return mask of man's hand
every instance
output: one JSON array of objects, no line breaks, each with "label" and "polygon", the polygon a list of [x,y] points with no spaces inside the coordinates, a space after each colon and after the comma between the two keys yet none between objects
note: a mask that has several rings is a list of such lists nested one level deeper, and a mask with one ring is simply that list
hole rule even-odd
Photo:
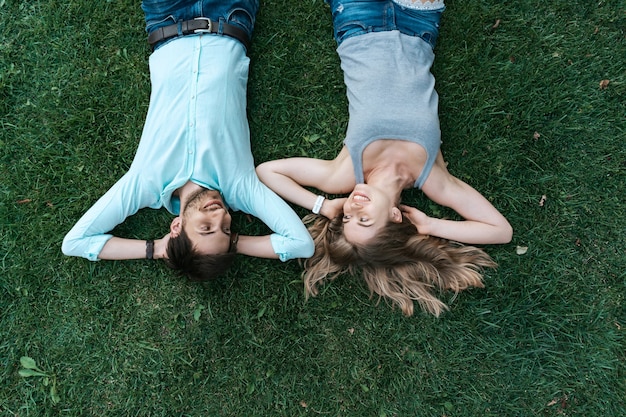
[{"label": "man's hand", "polygon": [[412,224],[416,226],[418,233],[423,234],[427,234],[427,228],[430,218],[426,214],[419,210],[413,207],[406,205],[401,204],[399,208],[404,216],[409,219]]},{"label": "man's hand", "polygon": [[153,259],[168,259],[166,248],[170,239],[170,235],[168,232],[164,237],[160,239],[156,239],[154,242],[154,250]]},{"label": "man's hand", "polygon": [[324,200],[320,213],[327,218],[331,220],[340,215],[343,211],[343,206],[347,199],[348,198],[338,198],[336,199],[328,199]]}]

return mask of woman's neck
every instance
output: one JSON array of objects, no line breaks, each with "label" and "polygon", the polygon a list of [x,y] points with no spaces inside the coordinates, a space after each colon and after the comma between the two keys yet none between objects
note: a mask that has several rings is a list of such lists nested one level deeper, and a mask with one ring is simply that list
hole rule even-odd
[{"label": "woman's neck", "polygon": [[368,171],[365,176],[365,181],[368,185],[373,186],[383,191],[388,194],[392,201],[399,201],[403,189],[411,187],[413,182],[410,177],[398,164],[391,164],[386,166],[379,166]]},{"label": "woman's neck", "polygon": [[399,190],[413,188],[415,182],[422,170],[427,158],[426,150],[421,146],[412,142],[397,140],[379,140],[370,144],[365,150],[363,154],[363,161],[365,182],[371,185],[372,177],[374,181],[388,182],[388,186],[393,186],[394,190],[399,187]]}]

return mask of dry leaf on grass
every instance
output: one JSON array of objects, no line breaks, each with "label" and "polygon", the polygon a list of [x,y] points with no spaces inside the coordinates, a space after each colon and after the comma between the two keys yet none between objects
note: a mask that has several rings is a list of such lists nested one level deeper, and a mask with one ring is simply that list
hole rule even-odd
[{"label": "dry leaf on grass", "polygon": [[610,80],[606,79],[604,79],[600,81],[599,85],[600,89],[604,90],[605,89],[607,88],[610,82]]},{"label": "dry leaf on grass", "polygon": [[539,202],[539,206],[542,207],[543,207],[547,199],[547,196],[546,195],[542,195],[542,196]]},{"label": "dry leaf on grass", "polygon": [[527,253],[528,249],[528,247],[526,246],[519,246],[519,244],[516,248],[516,254],[519,255],[523,255]]}]

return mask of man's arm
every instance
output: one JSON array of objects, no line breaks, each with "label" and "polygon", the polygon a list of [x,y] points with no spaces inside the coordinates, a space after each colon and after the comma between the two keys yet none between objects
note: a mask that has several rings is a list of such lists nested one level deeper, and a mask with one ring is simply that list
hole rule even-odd
[{"label": "man's arm", "polygon": [[311,236],[299,217],[289,205],[260,181],[255,172],[251,170],[249,174],[239,179],[236,188],[225,191],[231,196],[225,200],[231,202],[233,209],[253,215],[265,223],[272,231],[272,235],[258,236],[239,236],[238,252],[250,256],[269,258],[278,258],[283,261],[296,258],[307,258],[312,256],[314,248]]},{"label": "man's arm", "polygon": [[[106,243],[98,255],[98,259],[107,260],[119,260],[142,259],[146,258],[147,254],[147,241],[143,240],[121,238],[113,236]],[[167,258],[167,254],[166,250],[170,235],[168,234],[163,238],[153,240],[153,259],[158,259]]]},{"label": "man's arm", "polygon": [[150,205],[150,199],[158,198],[146,192],[141,192],[140,187],[130,175],[126,174],[97,201],[81,218],[64,238],[62,246],[62,250],[65,255],[82,257],[94,261],[101,259],[117,260],[128,259],[138,259],[145,258],[145,240],[123,239],[112,236],[109,232],[131,215],[136,213],[139,209]]},{"label": "man's arm", "polygon": [[245,255],[255,257],[274,259],[278,259],[279,257],[274,250],[271,243],[270,235],[260,236],[244,236],[240,235],[237,247],[237,253]]}]

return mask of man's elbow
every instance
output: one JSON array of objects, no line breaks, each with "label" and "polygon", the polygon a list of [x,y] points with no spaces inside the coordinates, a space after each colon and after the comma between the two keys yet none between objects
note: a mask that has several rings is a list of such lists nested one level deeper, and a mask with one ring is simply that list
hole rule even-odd
[{"label": "man's elbow", "polygon": [[296,252],[297,254],[296,258],[307,259],[313,256],[315,250],[315,246],[312,237],[303,241],[299,242],[298,248]]},{"label": "man's elbow", "polygon": [[61,246],[61,250],[64,255],[69,256],[76,256],[75,253],[75,244],[72,242],[74,241],[67,236],[63,239],[63,241]]},{"label": "man's elbow", "polygon": [[302,258],[307,258],[307,259],[313,256],[315,250],[315,246],[313,240],[311,239],[309,240],[308,240],[303,251],[303,255]]}]

